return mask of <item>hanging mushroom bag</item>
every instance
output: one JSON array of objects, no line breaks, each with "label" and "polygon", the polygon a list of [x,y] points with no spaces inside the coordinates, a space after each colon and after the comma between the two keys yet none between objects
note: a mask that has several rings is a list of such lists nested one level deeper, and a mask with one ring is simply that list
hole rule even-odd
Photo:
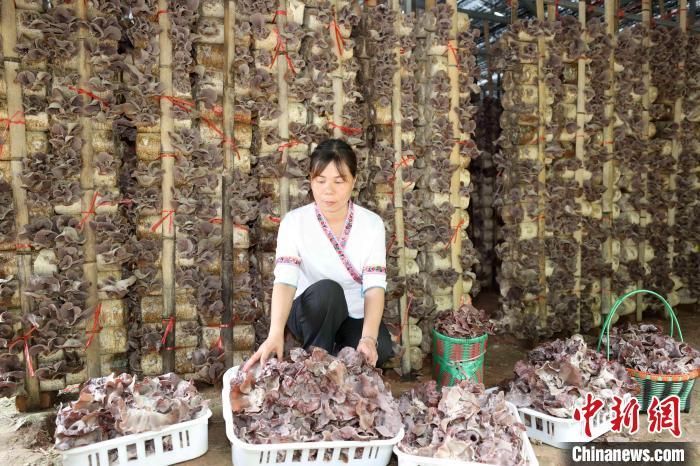
[{"label": "hanging mushroom bag", "polygon": [[[671,320],[670,338],[661,335],[654,325],[641,325],[638,330],[632,326],[624,336],[618,328],[614,329],[612,338],[613,354],[626,368],[631,377],[639,384],[641,390],[637,397],[640,407],[640,412],[647,412],[654,395],[661,401],[673,395],[679,396],[680,410],[686,413],[690,411],[691,393],[696,379],[700,374],[700,368],[697,363],[700,354],[683,342],[683,336],[676,315],[668,302],[658,293],[647,290],[636,290],[626,294],[616,301],[606,319],[598,341],[599,352],[605,336],[606,348],[606,357],[610,359],[611,347],[610,324],[613,316],[625,299],[640,293],[648,293],[660,299],[663,303]],[[641,365],[637,363],[635,368],[630,367],[630,360],[625,355],[623,345],[629,345],[628,341],[632,341],[639,347],[640,341],[634,341],[635,337],[641,340],[641,347],[648,346],[650,342],[657,342],[658,348],[652,349],[666,351],[670,344],[672,349],[668,357],[662,360],[658,355],[660,351],[653,351]],[[680,343],[673,339],[675,325]],[[664,340],[664,348],[659,344]],[[664,367],[672,370],[663,370]]]}]

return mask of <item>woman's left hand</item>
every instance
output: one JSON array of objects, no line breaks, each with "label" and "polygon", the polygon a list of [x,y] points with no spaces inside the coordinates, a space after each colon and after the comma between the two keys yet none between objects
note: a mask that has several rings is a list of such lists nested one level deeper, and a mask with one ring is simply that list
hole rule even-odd
[{"label": "woman's left hand", "polygon": [[378,355],[377,350],[375,343],[368,338],[364,339],[361,339],[357,347],[357,351],[363,355],[368,363],[374,366],[376,365],[378,359]]}]

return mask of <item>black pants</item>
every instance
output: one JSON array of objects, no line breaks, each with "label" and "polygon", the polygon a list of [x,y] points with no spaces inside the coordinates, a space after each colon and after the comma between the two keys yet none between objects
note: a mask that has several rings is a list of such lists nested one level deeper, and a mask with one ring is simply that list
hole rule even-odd
[{"label": "black pants", "polygon": [[[317,282],[310,286],[299,296],[294,301],[287,323],[287,327],[298,340],[302,342],[303,348],[307,350],[312,346],[324,348],[331,354],[335,354],[344,347],[349,346],[356,348],[362,335],[364,319],[357,319],[349,317],[347,304],[343,289],[336,281],[325,279]],[[389,331],[382,321],[379,328],[377,352],[378,356],[377,367],[381,366],[384,362],[393,356],[392,342]]]}]

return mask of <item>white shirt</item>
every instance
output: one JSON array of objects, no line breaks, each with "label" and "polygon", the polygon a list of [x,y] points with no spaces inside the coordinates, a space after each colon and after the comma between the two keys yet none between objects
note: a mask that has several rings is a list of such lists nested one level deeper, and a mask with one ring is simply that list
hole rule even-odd
[{"label": "white shirt", "polygon": [[381,217],[365,208],[354,205],[351,200],[341,238],[336,238],[323,215],[314,203],[290,211],[282,219],[278,232],[274,283],[283,283],[297,288],[295,298],[302,294],[309,286],[323,279],[331,279],[340,284],[344,290],[350,318],[364,318],[364,293],[371,288],[380,287],[386,290],[386,262],[385,227]]}]

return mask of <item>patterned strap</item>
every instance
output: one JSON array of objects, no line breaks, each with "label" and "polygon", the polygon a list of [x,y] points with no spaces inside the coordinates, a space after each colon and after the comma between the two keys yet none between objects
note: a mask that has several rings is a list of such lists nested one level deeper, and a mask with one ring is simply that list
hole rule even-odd
[{"label": "patterned strap", "polygon": [[362,278],[345,254],[344,250],[350,230],[352,226],[353,216],[353,205],[350,201],[348,216],[345,223],[343,233],[341,237],[341,243],[338,242],[330,227],[316,204],[315,206],[316,216],[324,232],[329,240],[344,266],[355,282],[361,285],[362,283]]}]

